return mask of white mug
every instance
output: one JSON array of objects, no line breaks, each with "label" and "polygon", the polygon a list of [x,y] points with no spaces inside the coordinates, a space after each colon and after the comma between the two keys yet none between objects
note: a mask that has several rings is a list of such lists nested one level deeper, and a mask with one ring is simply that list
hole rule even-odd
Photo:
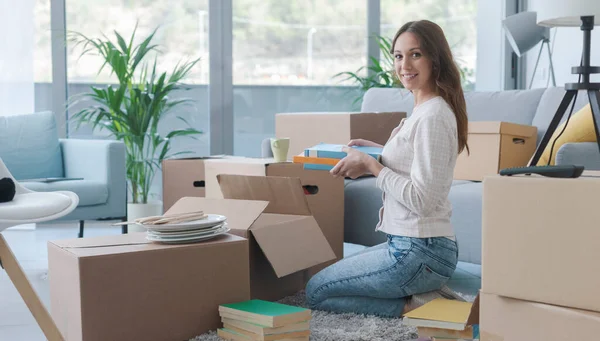
[{"label": "white mug", "polygon": [[290,138],[270,138],[271,145],[271,149],[276,163],[277,162],[283,162],[287,161],[287,157],[289,149]]}]

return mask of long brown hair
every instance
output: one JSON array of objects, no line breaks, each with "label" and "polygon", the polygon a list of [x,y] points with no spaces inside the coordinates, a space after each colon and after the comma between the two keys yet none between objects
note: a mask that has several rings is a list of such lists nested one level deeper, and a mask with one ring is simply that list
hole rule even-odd
[{"label": "long brown hair", "polygon": [[390,53],[394,53],[394,47],[397,40],[400,35],[405,32],[410,32],[416,35],[420,43],[420,47],[424,55],[428,57],[432,62],[432,76],[435,80],[439,95],[449,104],[455,115],[457,124],[458,142],[458,152],[461,153],[465,147],[469,153],[467,142],[468,128],[468,120],[465,100],[463,90],[461,85],[460,72],[455,62],[450,48],[443,31],[437,24],[427,20],[421,20],[419,21],[412,21],[405,24],[398,30],[393,39]]}]

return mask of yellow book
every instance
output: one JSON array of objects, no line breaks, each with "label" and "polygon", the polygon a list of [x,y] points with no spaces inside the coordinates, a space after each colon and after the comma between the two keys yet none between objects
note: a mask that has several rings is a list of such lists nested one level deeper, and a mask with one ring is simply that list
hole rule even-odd
[{"label": "yellow book", "polygon": [[404,315],[403,324],[418,327],[425,327],[458,330],[464,330],[470,315],[474,303],[439,298],[429,302],[422,306],[409,312]]}]

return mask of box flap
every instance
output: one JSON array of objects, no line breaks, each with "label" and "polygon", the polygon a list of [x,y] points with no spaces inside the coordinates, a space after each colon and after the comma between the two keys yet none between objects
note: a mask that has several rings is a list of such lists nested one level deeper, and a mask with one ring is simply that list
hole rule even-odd
[{"label": "box flap", "polygon": [[267,176],[256,176],[221,174],[217,176],[224,197],[228,199],[261,200],[270,202],[264,211],[266,213],[272,213],[302,215],[311,215],[311,213],[299,178]]},{"label": "box flap", "polygon": [[165,214],[172,214],[183,213],[193,211],[202,210],[206,213],[211,214],[218,214],[226,216],[229,229],[246,230],[250,228],[254,222],[261,214],[269,204],[267,201],[253,200],[216,199],[196,197],[184,197],[177,201]]},{"label": "box flap", "polygon": [[265,167],[268,162],[268,159],[261,159],[236,157],[235,158],[212,160],[208,160],[204,162],[206,185],[206,197],[211,198],[223,198],[223,195],[219,186],[217,178],[218,174],[240,174],[260,176],[266,175]]},{"label": "box flap", "polygon": [[83,238],[59,240],[49,241],[49,242],[63,249],[70,248],[87,248],[102,247],[119,246],[130,245],[147,244],[152,243],[146,239],[146,233],[142,232],[138,233],[130,233],[123,235],[118,235],[115,237],[114,235],[102,236],[90,238]]},{"label": "box flap", "polygon": [[275,214],[264,214],[255,221],[255,226],[252,230],[253,235],[278,277],[282,277],[337,258],[313,216],[299,216]]},{"label": "box flap", "polygon": [[527,137],[537,136],[537,127],[533,126],[519,124],[507,122],[495,121],[478,121],[474,122],[469,122],[469,134],[504,134]]}]

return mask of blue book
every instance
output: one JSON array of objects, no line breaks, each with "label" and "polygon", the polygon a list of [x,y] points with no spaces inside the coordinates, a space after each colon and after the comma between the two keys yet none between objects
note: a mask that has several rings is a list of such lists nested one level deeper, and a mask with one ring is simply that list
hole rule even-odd
[{"label": "blue book", "polygon": [[[306,148],[304,152],[304,156],[309,157],[331,158],[336,159],[342,159],[348,154],[341,149],[346,145],[336,144],[319,144],[309,148]],[[353,146],[350,148],[354,148],[375,158],[379,161],[381,160],[381,155],[383,148],[379,147],[357,146]]]},{"label": "blue book", "polygon": [[313,170],[322,170],[329,171],[335,166],[330,165],[320,164],[313,164],[305,163],[303,166],[304,169]]}]

